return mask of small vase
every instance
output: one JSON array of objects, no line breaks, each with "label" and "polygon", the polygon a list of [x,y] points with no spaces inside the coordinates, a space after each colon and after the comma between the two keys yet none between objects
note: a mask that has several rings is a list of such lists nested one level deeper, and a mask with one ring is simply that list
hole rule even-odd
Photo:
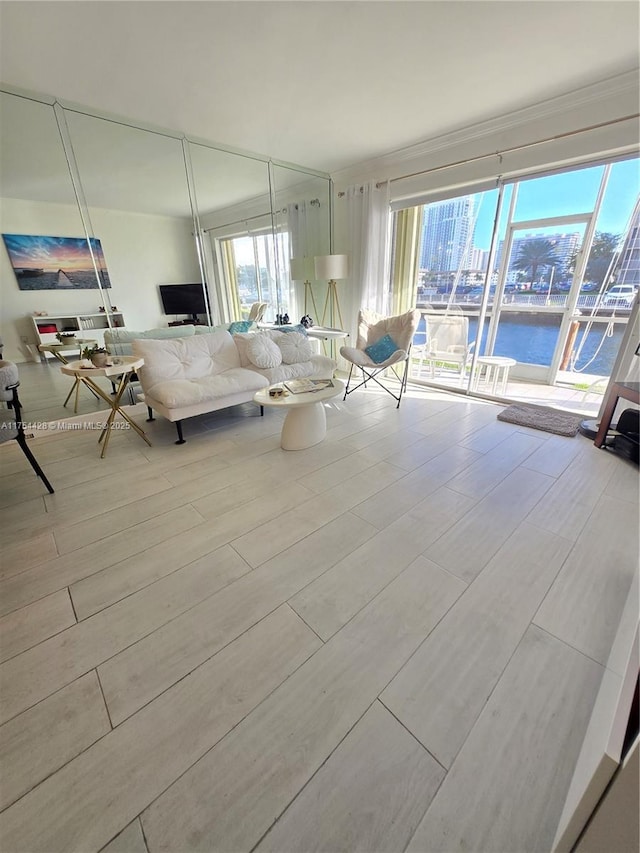
[{"label": "small vase", "polygon": [[98,368],[102,368],[107,365],[108,353],[97,353],[91,356],[91,361],[94,367]]}]

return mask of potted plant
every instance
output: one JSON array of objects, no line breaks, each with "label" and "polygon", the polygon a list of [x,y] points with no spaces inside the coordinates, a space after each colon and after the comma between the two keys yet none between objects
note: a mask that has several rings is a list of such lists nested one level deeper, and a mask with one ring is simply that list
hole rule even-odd
[{"label": "potted plant", "polygon": [[68,343],[75,339],[75,332],[71,331],[67,332],[57,332],[55,336],[57,340],[61,343]]},{"label": "potted plant", "polygon": [[106,348],[96,345],[84,348],[82,354],[83,359],[87,359],[91,361],[94,367],[101,368],[106,366],[108,361],[109,353]]}]

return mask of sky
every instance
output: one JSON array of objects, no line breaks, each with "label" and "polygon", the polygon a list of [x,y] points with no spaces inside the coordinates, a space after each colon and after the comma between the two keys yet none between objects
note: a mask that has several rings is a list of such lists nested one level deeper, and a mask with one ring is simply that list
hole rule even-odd
[{"label": "sky", "polygon": [[[514,221],[519,221],[592,212],[595,204],[598,190],[604,170],[604,165],[520,182]],[[640,160],[633,159],[613,164],[609,180],[595,230],[623,235],[640,190]],[[489,248],[497,198],[497,189],[483,194],[474,237],[474,246],[483,249]],[[504,236],[512,190],[510,185],[505,191],[501,221],[500,239]],[[559,231],[582,230],[578,227],[567,225]]]}]

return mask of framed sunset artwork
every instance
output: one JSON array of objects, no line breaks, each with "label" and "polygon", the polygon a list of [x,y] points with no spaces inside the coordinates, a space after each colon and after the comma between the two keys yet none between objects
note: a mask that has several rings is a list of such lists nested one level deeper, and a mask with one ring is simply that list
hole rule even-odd
[{"label": "framed sunset artwork", "polygon": [[62,290],[97,289],[99,285],[92,258],[92,253],[100,279],[100,286],[107,288],[111,287],[101,244],[98,238],[41,236],[9,234],[2,234],[3,238],[16,279],[20,290]]}]

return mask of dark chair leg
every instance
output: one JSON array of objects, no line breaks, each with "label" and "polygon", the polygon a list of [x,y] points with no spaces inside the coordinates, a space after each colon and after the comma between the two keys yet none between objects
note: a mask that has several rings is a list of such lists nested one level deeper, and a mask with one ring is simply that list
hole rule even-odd
[{"label": "dark chair leg", "polygon": [[155,420],[152,409],[150,406],[147,406],[148,411],[148,415],[147,422],[151,422]]},{"label": "dark chair leg", "polygon": [[19,433],[17,437],[17,441],[37,476],[42,479],[42,480],[50,494],[54,494],[54,490],[46,476],[27,445],[26,439],[23,433]]},{"label": "dark chair leg", "polygon": [[174,443],[178,444],[178,445],[186,443],[184,438],[183,437],[182,425],[182,421],[175,421],[179,440]]},{"label": "dark chair leg", "polygon": [[261,405],[260,408],[260,414],[262,418],[264,415],[264,406]]}]

